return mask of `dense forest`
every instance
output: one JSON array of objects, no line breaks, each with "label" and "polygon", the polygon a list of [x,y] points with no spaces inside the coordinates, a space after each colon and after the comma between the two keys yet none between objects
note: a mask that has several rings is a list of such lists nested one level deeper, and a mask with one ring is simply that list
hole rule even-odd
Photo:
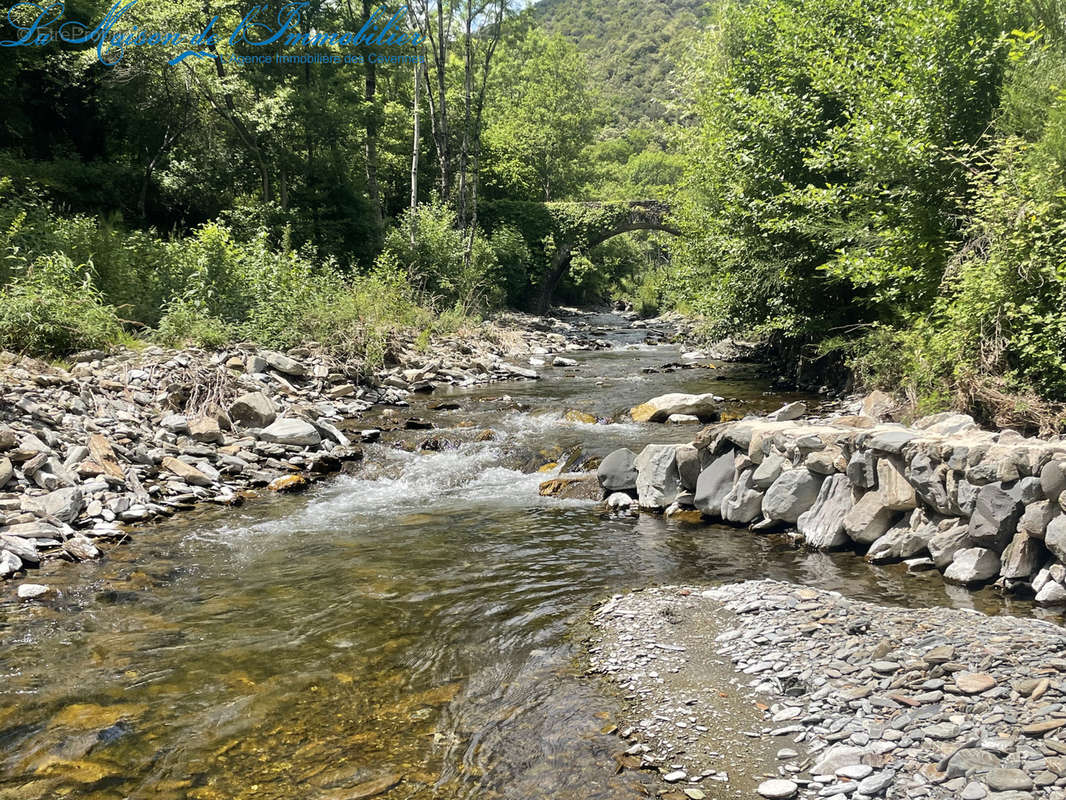
[{"label": "dense forest", "polygon": [[[109,65],[92,41],[0,49],[0,87],[6,99],[0,141],[0,347],[60,358],[79,349],[150,341],[212,345],[239,338],[289,345],[315,338],[373,363],[394,327],[416,325],[431,333],[501,306],[528,307],[543,278],[563,220],[584,227],[601,202],[668,200],[681,235],[634,233],[576,250],[557,299],[581,304],[625,297],[646,314],[671,308],[702,318],[705,336],[758,339],[792,378],[898,389],[922,412],[962,406],[998,423],[1058,430],[1066,397],[1066,8],[1057,0],[848,0],[725,0],[709,5],[683,0],[549,0],[520,11],[505,0],[414,0],[401,20],[422,44],[391,50],[422,58],[422,63],[380,63],[371,44],[307,46],[304,52],[359,54],[337,63],[240,63],[265,48],[220,34],[206,55],[171,64],[167,48],[129,46]],[[313,0],[299,9],[299,32],[356,31],[383,18],[375,4]],[[137,3],[116,27],[201,31],[210,20],[202,5]],[[233,32],[248,9],[232,0],[209,4],[219,32]],[[110,2],[83,0],[66,8],[68,19],[103,20]],[[32,24],[33,6],[16,8],[0,39],[12,43]]]}]

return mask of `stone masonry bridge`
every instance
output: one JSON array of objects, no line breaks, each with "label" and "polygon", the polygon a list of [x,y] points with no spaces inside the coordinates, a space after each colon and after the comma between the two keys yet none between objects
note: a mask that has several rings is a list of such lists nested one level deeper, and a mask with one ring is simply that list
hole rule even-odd
[{"label": "stone masonry bridge", "polygon": [[670,209],[667,203],[651,200],[630,201],[534,203],[530,202],[500,201],[489,205],[484,216],[489,227],[501,222],[513,224],[521,230],[528,244],[546,252],[546,262],[537,285],[533,306],[536,313],[544,313],[549,307],[553,294],[570,267],[574,255],[592,248],[619,234],[640,230],[657,230],[680,236],[680,231],[669,222]]}]

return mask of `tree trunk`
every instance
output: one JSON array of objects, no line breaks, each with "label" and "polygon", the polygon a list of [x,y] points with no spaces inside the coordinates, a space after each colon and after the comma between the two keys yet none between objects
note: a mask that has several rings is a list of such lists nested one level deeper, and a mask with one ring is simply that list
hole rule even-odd
[{"label": "tree trunk", "polygon": [[417,230],[417,223],[416,210],[418,203],[418,172],[421,135],[420,124],[420,84],[421,64],[415,63],[414,68],[413,130],[413,140],[411,166],[410,201],[410,212],[409,216],[410,230],[410,242],[412,249],[416,246]]},{"label": "tree trunk", "polygon": [[[378,163],[377,142],[378,130],[376,110],[374,106],[376,94],[376,67],[368,57],[365,61],[365,92],[366,114],[365,130],[366,134],[365,153],[367,187],[376,226],[380,227],[382,220],[382,210],[378,179]],[[364,20],[368,20],[373,12],[371,0],[363,0],[362,4]]]}]

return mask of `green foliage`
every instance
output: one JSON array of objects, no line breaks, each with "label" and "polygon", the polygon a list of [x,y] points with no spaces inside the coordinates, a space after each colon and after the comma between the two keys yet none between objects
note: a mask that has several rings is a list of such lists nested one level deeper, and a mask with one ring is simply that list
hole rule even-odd
[{"label": "green foliage", "polygon": [[574,42],[590,63],[594,83],[605,88],[622,119],[631,124],[649,120],[658,121],[673,115],[669,107],[678,99],[670,76],[689,38],[698,34],[705,4],[705,0],[640,0],[623,4],[615,0],[542,0],[534,6],[534,16],[549,33],[559,33]]},{"label": "green foliage", "polygon": [[106,346],[123,338],[123,332],[114,308],[106,304],[92,282],[92,263],[77,265],[63,253],[38,256],[31,262],[23,261],[14,268],[15,278],[0,289],[0,349],[52,356],[58,356],[79,350]]}]

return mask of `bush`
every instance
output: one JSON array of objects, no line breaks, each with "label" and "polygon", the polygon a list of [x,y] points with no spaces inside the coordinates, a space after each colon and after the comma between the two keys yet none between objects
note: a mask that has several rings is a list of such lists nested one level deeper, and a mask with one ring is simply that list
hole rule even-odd
[{"label": "bush", "polygon": [[93,264],[76,265],[67,255],[57,253],[37,258],[32,264],[22,266],[11,281],[0,289],[0,349],[57,357],[80,350],[104,347],[123,338],[123,330],[114,307],[105,303],[92,281]]}]

